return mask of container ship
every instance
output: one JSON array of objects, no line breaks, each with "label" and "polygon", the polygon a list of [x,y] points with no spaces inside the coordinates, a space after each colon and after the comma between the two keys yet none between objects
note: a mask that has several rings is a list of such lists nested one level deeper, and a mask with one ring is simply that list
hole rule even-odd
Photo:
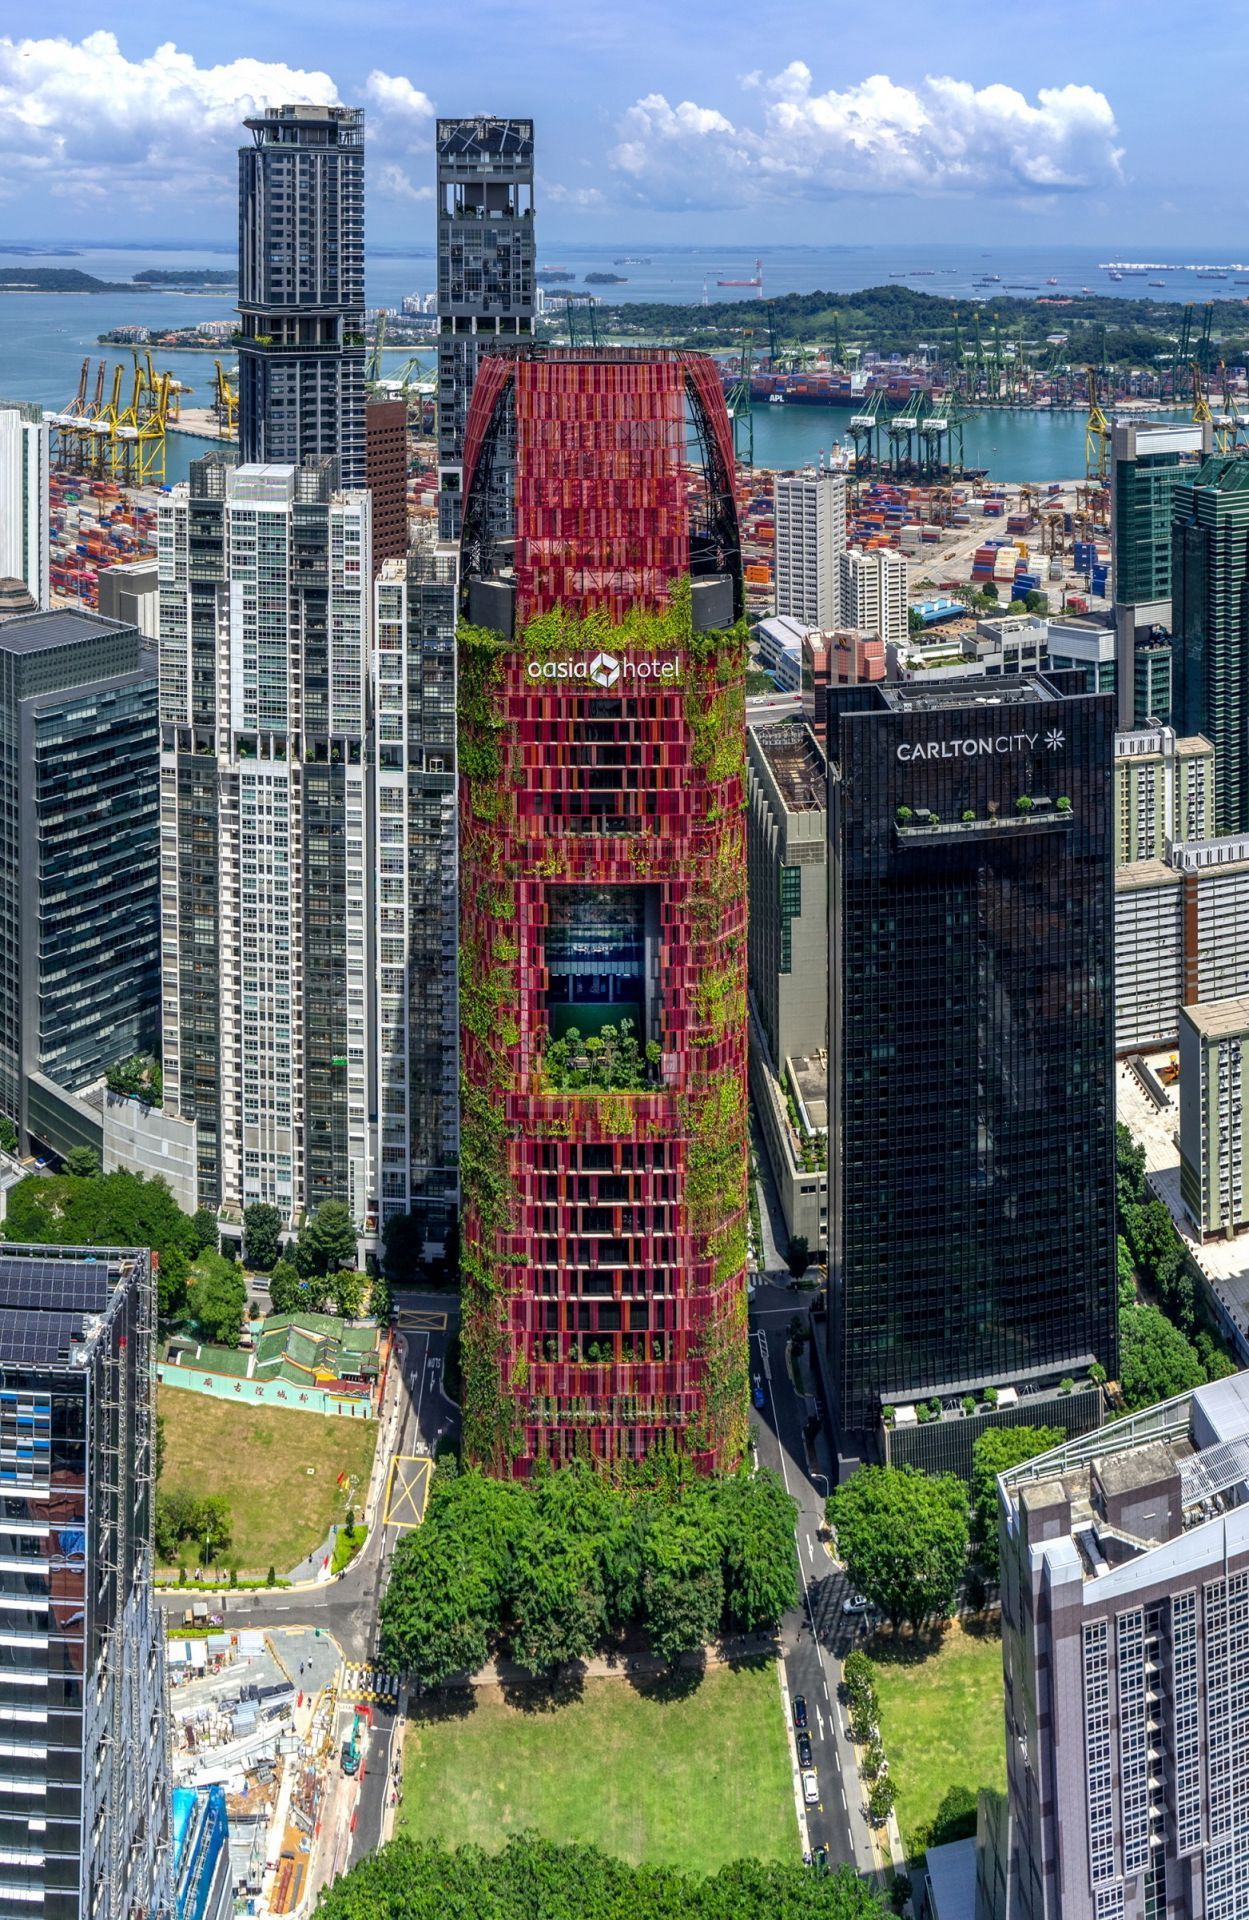
[{"label": "container ship", "polygon": [[888,375],[852,374],[837,371],[818,372],[764,372],[751,375],[751,400],[783,400],[785,404],[850,408],[858,406],[874,392],[883,390],[888,401],[893,404],[903,404],[913,391],[931,385],[921,375],[890,371]]}]

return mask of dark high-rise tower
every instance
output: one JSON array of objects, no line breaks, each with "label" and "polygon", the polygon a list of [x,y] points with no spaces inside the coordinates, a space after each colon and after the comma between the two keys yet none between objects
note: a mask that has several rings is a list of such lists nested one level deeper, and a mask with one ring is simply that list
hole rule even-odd
[{"label": "dark high-rise tower", "polygon": [[[465,446],[464,568],[470,627],[461,628],[459,653],[462,1105],[465,1438],[470,1454],[496,1471],[525,1476],[541,1462],[591,1458],[610,1472],[674,1449],[711,1471],[737,1463],[746,1438],[746,1071],[744,781],[744,645],[733,623],[742,598],[729,421],[714,364],[694,354],[611,351],[485,358],[476,383]],[[493,538],[496,459],[514,461],[514,538]]]},{"label": "dark high-rise tower", "polygon": [[1221,834],[1249,831],[1249,458],[1238,454],[1213,456],[1173,488],[1173,564],[1172,723],[1182,734],[1203,734],[1216,748],[1216,831]]},{"label": "dark high-rise tower", "polygon": [[242,463],[301,463],[307,455],[336,455],[344,488],[361,487],[365,480],[364,407],[365,380],[363,112],[352,107],[285,105],[245,121],[254,143],[240,150],[239,265],[239,430]]},{"label": "dark high-rise tower", "polygon": [[[533,334],[535,249],[533,216],[534,148],[532,120],[478,116],[437,122],[438,266],[439,363],[438,414],[440,485],[439,536],[453,539],[459,531],[465,426],[480,354],[498,343],[526,344]],[[497,466],[500,511],[506,509],[507,479],[505,464]]]},{"label": "dark high-rise tower", "polygon": [[847,1461],[874,1454],[966,1471],[977,1426],[1004,1418],[1080,1431],[1098,1422],[1097,1389],[1058,1392],[1095,1362],[1116,1373],[1114,1225],[1112,695],[1064,695],[1055,681],[1032,674],[1011,683],[972,680],[946,692],[899,685],[835,690],[830,697],[830,1358],[839,1454]]}]

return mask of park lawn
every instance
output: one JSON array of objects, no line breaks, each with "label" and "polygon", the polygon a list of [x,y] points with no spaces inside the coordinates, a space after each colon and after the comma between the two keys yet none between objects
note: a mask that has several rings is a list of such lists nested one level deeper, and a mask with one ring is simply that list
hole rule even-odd
[{"label": "park lawn", "polygon": [[336,1484],[339,1473],[357,1477],[356,1510],[363,1508],[374,1456],[377,1422],[255,1406],[235,1406],[185,1389],[163,1386],[158,1391],[158,1411],[164,1422],[165,1456],[160,1489],[188,1488],[201,1497],[221,1494],[229,1503],[233,1519],[233,1549],[240,1572],[265,1574],[271,1565],[283,1576],[325,1540],[331,1524],[345,1516],[345,1492]]},{"label": "park lawn", "polygon": [[905,1845],[916,1828],[930,1824],[950,1787],[1005,1789],[1005,1747],[1001,1640],[998,1632],[969,1633],[953,1621],[923,1658],[913,1659],[908,1641],[902,1641],[903,1658],[892,1658],[887,1637],[869,1650],[875,1668],[882,1743],[896,1791],[896,1814]]},{"label": "park lawn", "polygon": [[454,1695],[408,1724],[401,1822],[415,1838],[452,1846],[473,1842],[494,1852],[514,1833],[528,1829],[555,1841],[589,1843],[632,1862],[678,1866],[695,1873],[711,1872],[738,1856],[794,1861],[799,1847],[786,1729],[775,1664],[748,1667],[711,1669],[691,1692],[665,1699],[660,1689],[641,1692],[626,1678],[587,1679],[581,1696],[548,1711],[505,1703],[498,1689],[476,1689],[475,1704]]}]

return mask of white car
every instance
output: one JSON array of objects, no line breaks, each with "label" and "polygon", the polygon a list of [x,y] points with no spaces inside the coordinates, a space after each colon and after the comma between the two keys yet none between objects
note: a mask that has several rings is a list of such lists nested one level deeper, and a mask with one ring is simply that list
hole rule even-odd
[{"label": "white car", "polygon": [[843,1602],[842,1611],[844,1615],[856,1615],[866,1613],[870,1607],[866,1596],[852,1591]]},{"label": "white car", "polygon": [[816,1772],[812,1769],[803,1770],[801,1775],[804,1801],[809,1805],[818,1803],[820,1797]]}]

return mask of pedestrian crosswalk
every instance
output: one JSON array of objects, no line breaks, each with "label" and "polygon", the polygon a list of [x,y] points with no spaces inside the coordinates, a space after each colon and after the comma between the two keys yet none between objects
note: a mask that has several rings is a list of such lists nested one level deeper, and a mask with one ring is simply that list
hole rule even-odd
[{"label": "pedestrian crosswalk", "polygon": [[397,1706],[400,1676],[382,1669],[369,1662],[347,1662],[344,1671],[343,1695],[355,1700]]}]

